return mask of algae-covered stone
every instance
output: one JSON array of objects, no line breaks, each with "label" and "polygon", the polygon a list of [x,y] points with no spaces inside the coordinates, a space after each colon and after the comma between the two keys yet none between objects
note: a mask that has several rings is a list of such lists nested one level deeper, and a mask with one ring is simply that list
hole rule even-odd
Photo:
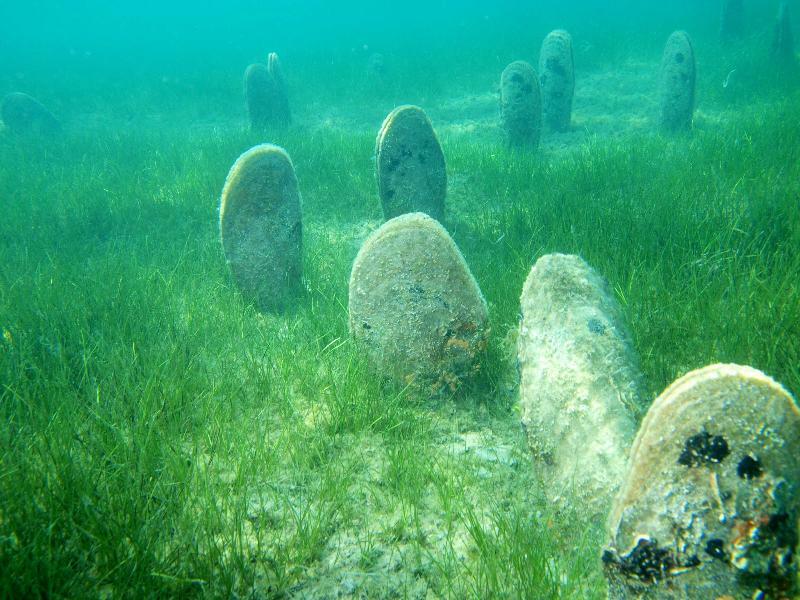
[{"label": "algae-covered stone", "polygon": [[403,384],[408,384],[424,392],[433,394],[443,390],[452,390],[479,368],[479,359],[485,348],[488,335],[487,306],[478,286],[458,248],[443,227],[433,219],[423,213],[411,213],[389,220],[367,238],[354,261],[349,286],[349,320],[351,332],[379,371]]},{"label": "algae-covered stone", "polygon": [[521,418],[537,468],[541,472],[550,500],[577,505],[586,516],[606,515],[625,470],[627,453],[635,432],[634,415],[639,402],[641,378],[636,355],[618,305],[604,279],[577,255],[552,254],[543,256],[534,264],[524,285],[521,300],[522,317],[518,339]]},{"label": "algae-covered stone", "polygon": [[543,121],[546,126],[555,131],[567,131],[570,126],[575,83],[572,39],[569,33],[563,30],[555,30],[546,36],[541,47],[539,65],[539,74],[541,86]]},{"label": "algae-covered stone", "polygon": [[416,106],[403,105],[393,110],[385,119],[376,140],[376,172],[379,194],[385,219],[390,219],[399,215],[412,212],[424,212],[438,221],[443,221],[447,181],[444,155],[430,121],[422,109]]},{"label": "algae-covered stone", "polygon": [[793,61],[795,57],[794,46],[794,40],[788,2],[781,2],[774,30],[772,49],[773,54],[779,61],[786,62]]},{"label": "algae-covered stone", "polygon": [[542,114],[541,95],[539,82],[536,72],[530,64],[524,61],[515,61],[508,65],[504,70],[501,76],[500,90],[501,94],[501,122],[508,144],[514,147],[524,147],[535,149],[538,145],[540,139]]},{"label": "algae-covered stone", "polygon": [[284,308],[301,286],[302,262],[302,234],[301,201],[294,169],[291,160],[284,150],[271,144],[263,144],[250,149],[239,157],[229,172],[221,195],[220,214],[220,227],[223,249],[235,281],[244,294],[265,311]]},{"label": "algae-covered stone", "polygon": [[272,119],[272,108],[277,92],[277,87],[266,65],[256,63],[248,66],[245,72],[244,81],[244,90],[246,105],[251,127],[254,131],[260,131],[268,127]]},{"label": "algae-covered stone", "polygon": [[51,135],[57,133],[61,130],[60,122],[47,108],[34,98],[27,94],[18,92],[5,95],[0,110],[0,114],[7,130],[15,134],[38,133]]},{"label": "algae-covered stone", "polygon": [[745,21],[744,12],[743,0],[722,0],[722,7],[720,29],[720,37],[725,42],[729,42],[741,38],[744,32],[744,25]]},{"label": "algae-covered stone", "polygon": [[692,42],[687,33],[683,31],[675,31],[668,39],[664,50],[661,67],[661,85],[660,124],[663,129],[669,131],[685,130],[691,127],[695,102],[696,73],[695,58]]},{"label": "algae-covered stone", "polygon": [[266,65],[258,63],[248,66],[245,72],[244,81],[244,91],[248,115],[252,131],[262,132],[270,128],[280,127],[287,124],[282,108],[281,92],[277,83]]},{"label": "algae-covered stone", "polygon": [[272,52],[268,55],[267,68],[275,84],[276,93],[274,111],[274,118],[277,123],[284,126],[290,124],[291,120],[291,114],[288,93],[288,88],[280,59],[277,53]]},{"label": "algae-covered stone", "polygon": [[800,442],[800,411],[791,396],[780,385],[754,368],[721,363],[691,372],[673,383],[654,401],[634,441],[628,471],[609,518],[609,542],[602,556],[611,599],[649,598],[791,598],[796,579],[795,547],[798,541],[797,523],[800,506],[800,464],[797,453]]}]

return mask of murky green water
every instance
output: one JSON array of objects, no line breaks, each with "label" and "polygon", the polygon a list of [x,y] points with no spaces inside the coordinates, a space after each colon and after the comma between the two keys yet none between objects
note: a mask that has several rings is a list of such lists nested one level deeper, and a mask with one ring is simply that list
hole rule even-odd
[{"label": "murky green water", "polygon": [[[606,597],[600,552],[607,540],[604,520],[578,501],[554,502],[542,467],[533,461],[521,425],[517,344],[522,286],[536,260],[549,253],[578,254],[606,281],[641,367],[641,398],[628,408],[637,426],[655,396],[688,371],[718,362],[752,365],[800,394],[800,212],[800,78],[795,60],[772,52],[778,1],[746,1],[741,31],[721,36],[721,2],[502,2],[498,4],[414,0],[400,4],[308,2],[178,3],[28,2],[0,8],[0,96],[20,91],[37,99],[61,123],[60,131],[19,132],[8,122],[0,136],[0,597],[198,596],[271,598]],[[375,139],[386,115],[403,103],[424,108],[443,150],[447,182],[443,223],[486,299],[490,335],[464,383],[448,380],[434,399],[378,372],[350,334],[348,278],[361,245],[384,221],[376,175]],[[260,313],[236,285],[219,240],[219,201],[227,173],[242,152],[265,142],[280,145],[292,159],[302,203],[302,291],[287,310]],[[560,132],[544,129],[536,149],[508,149],[500,115],[500,73],[515,59],[538,67],[541,42],[555,28],[571,32],[576,84],[570,125]],[[669,134],[659,128],[662,50],[674,30],[688,31],[696,58],[697,84],[691,128]],[[251,130],[243,90],[245,68],[278,52],[286,79],[292,124]],[[592,336],[613,329],[593,316]]]}]

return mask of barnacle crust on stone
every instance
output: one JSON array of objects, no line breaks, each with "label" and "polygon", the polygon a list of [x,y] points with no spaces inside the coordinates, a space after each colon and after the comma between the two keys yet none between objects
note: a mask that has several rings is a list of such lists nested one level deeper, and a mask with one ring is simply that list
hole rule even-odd
[{"label": "barnacle crust on stone", "polygon": [[797,519],[800,507],[800,466],[796,457],[800,437],[800,411],[790,394],[772,379],[752,367],[720,363],[694,371],[677,380],[657,398],[645,418],[631,450],[629,470],[609,516],[609,542],[602,555],[611,598],[712,598],[723,596],[748,599],[764,593],[768,598],[791,597],[796,584]]}]

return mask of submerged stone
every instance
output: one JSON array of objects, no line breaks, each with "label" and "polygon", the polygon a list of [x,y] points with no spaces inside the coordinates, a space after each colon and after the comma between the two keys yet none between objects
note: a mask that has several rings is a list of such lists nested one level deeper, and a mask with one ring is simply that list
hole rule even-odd
[{"label": "submerged stone", "polygon": [[573,50],[571,35],[565,30],[555,30],[546,36],[541,47],[539,65],[539,73],[541,85],[542,107],[544,124],[549,128],[555,131],[567,131],[570,126],[575,83]]},{"label": "submerged stone", "polygon": [[301,286],[302,264],[302,233],[301,200],[294,168],[289,157],[283,149],[270,144],[263,144],[250,149],[239,157],[229,172],[221,195],[220,214],[220,227],[223,249],[235,281],[246,297],[254,301],[261,310],[274,310],[284,308],[294,297]]},{"label": "submerged stone", "polygon": [[515,61],[508,65],[502,73],[500,86],[501,96],[501,123],[509,146],[534,149],[538,146],[540,138],[542,113],[541,96],[539,82],[536,72],[530,64],[524,61]]},{"label": "submerged stone", "polygon": [[586,516],[606,515],[625,472],[627,452],[635,432],[634,416],[640,400],[641,377],[636,356],[619,307],[605,280],[578,256],[552,254],[541,257],[532,268],[524,285],[521,298],[522,317],[518,339],[521,418],[537,469],[541,473],[550,501],[574,503]]},{"label": "submerged stone", "polygon": [[7,130],[12,133],[17,134],[37,133],[51,135],[61,131],[61,125],[57,118],[43,105],[37,100],[28,94],[18,92],[5,95],[0,110],[0,114]]},{"label": "submerged stone", "polygon": [[795,587],[797,570],[794,554],[798,540],[797,523],[800,509],[800,463],[796,454],[800,439],[800,410],[786,390],[763,373],[746,366],[718,364],[691,372],[673,383],[655,400],[641,426],[632,447],[629,468],[609,518],[609,542],[602,555],[610,598],[790,598]]},{"label": "submerged stone", "polygon": [[271,128],[279,128],[288,124],[283,108],[283,102],[280,87],[265,64],[256,63],[248,66],[245,72],[244,81],[244,91],[247,110],[251,128],[254,131],[262,132]]},{"label": "submerged stone", "polygon": [[773,36],[772,52],[776,59],[782,62],[789,62],[795,59],[794,43],[789,6],[787,2],[782,2],[780,5]]},{"label": "submerged stone", "polygon": [[722,0],[722,7],[720,27],[720,36],[723,42],[729,42],[741,38],[744,32],[744,13],[743,0]]},{"label": "submerged stone", "polygon": [[668,39],[664,50],[661,67],[661,81],[660,126],[667,131],[674,131],[685,130],[691,127],[695,103],[696,75],[695,57],[692,42],[687,33],[683,31],[675,31]]},{"label": "submerged stone", "polygon": [[379,86],[383,86],[385,83],[385,78],[387,74],[386,63],[383,53],[372,53],[368,58],[366,64],[366,72],[367,80]]},{"label": "submerged stone", "polygon": [[460,383],[478,370],[480,357],[485,349],[489,331],[486,302],[462,255],[446,231],[437,221],[422,213],[410,213],[389,220],[367,238],[355,259],[349,283],[349,328],[379,372],[405,385],[409,385],[426,394],[456,389]]},{"label": "submerged stone", "polygon": [[404,105],[393,110],[385,119],[376,140],[376,173],[379,193],[385,220],[405,213],[423,212],[439,221],[444,219],[447,179],[444,155],[431,123],[422,109],[416,106]]},{"label": "submerged stone", "polygon": [[274,110],[276,123],[284,126],[290,124],[291,120],[291,114],[288,95],[288,88],[280,59],[277,53],[272,52],[268,54],[267,68],[275,84],[277,94],[276,94]]}]

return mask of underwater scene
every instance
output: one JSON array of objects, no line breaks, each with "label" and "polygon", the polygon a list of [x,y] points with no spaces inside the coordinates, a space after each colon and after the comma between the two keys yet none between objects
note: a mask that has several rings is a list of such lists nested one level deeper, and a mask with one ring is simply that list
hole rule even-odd
[{"label": "underwater scene", "polygon": [[30,0],[0,11],[0,598],[496,599],[800,599],[797,550],[800,513],[800,164],[800,64],[793,33],[800,28],[800,0],[612,1],[593,0],[344,2],[269,0],[123,2]]}]

